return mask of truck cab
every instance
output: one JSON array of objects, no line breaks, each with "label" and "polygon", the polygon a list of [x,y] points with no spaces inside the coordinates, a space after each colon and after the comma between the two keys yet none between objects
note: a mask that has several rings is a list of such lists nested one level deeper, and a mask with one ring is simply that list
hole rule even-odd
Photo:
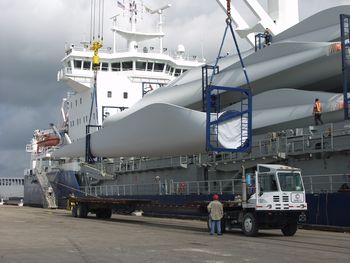
[{"label": "truck cab", "polygon": [[223,224],[226,226],[237,227],[241,227],[245,235],[250,236],[256,236],[260,229],[280,229],[285,236],[293,236],[297,230],[300,217],[307,209],[306,197],[300,169],[282,165],[270,164],[258,164],[254,176],[246,176],[244,171],[242,178],[242,198],[241,207],[226,211]]},{"label": "truck cab", "polygon": [[[259,182],[255,186],[256,192],[248,198],[247,207],[252,208],[258,211],[302,210],[306,210],[307,206],[305,198],[305,192],[300,169],[281,165],[275,165],[259,164],[255,173],[255,182]],[[253,192],[255,187],[251,186]]]}]

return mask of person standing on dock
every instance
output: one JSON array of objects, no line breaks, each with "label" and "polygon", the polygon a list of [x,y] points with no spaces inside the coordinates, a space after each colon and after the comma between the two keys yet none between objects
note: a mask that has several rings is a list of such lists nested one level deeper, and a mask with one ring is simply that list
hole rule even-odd
[{"label": "person standing on dock", "polygon": [[216,193],[213,197],[213,201],[209,203],[209,204],[207,207],[209,213],[210,223],[210,235],[212,235],[215,233],[215,229],[218,235],[222,235],[221,228],[221,220],[223,217],[223,206],[221,202],[219,201],[219,197]]},{"label": "person standing on dock", "polygon": [[315,102],[313,107],[313,111],[315,123],[316,127],[319,123],[322,124],[323,124],[323,121],[321,120],[322,110],[322,106],[320,101],[317,97],[315,100]]}]

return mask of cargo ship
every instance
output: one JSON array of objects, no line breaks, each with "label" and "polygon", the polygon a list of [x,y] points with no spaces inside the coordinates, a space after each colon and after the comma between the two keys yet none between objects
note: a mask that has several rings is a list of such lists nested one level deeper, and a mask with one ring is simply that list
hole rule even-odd
[{"label": "cargo ship", "polygon": [[[66,82],[73,90],[63,99],[61,109],[62,123],[45,130],[35,131],[32,142],[26,147],[32,158],[30,168],[25,170],[25,204],[55,208],[65,206],[68,195],[87,195],[120,198],[144,198],[176,203],[207,199],[215,192],[226,198],[231,198],[234,193],[234,181],[242,176],[242,165],[248,174],[260,163],[281,164],[301,168],[308,202],[307,223],[336,226],[349,226],[350,214],[346,206],[350,199],[350,164],[348,157],[350,146],[350,123],[344,114],[348,101],[348,92],[342,85],[342,60],[345,50],[341,43],[341,28],[339,16],[344,13],[350,14],[350,6],[344,5],[326,9],[299,22],[294,19],[298,17],[298,1],[285,1],[271,0],[266,11],[257,1],[244,1],[248,8],[252,11],[258,22],[252,26],[234,4],[232,9],[238,11],[231,18],[236,26],[236,33],[252,44],[252,48],[240,54],[226,55],[217,60],[218,73],[211,79],[214,86],[248,88],[253,95],[252,132],[251,147],[245,152],[234,151],[228,152],[206,151],[206,114],[203,110],[203,69],[206,63],[204,59],[187,55],[183,44],[177,47],[175,54],[170,55],[163,45],[162,14],[170,5],[156,9],[146,8],[149,14],[159,14],[158,33],[143,33],[135,30],[139,5],[132,1],[127,5],[120,3],[121,8],[129,10],[130,30],[119,29],[115,18],[112,31],[127,40],[127,51],[118,51],[115,41],[113,47],[99,52],[100,61],[97,68],[92,67],[94,54],[87,43],[81,47],[73,45],[67,47],[62,63],[64,67],[58,73],[58,80]],[[242,104],[242,98],[227,92],[221,92],[220,99],[222,112],[236,111]],[[218,142],[221,147],[235,144],[236,134],[243,123],[230,123]],[[319,98],[323,105],[322,125],[315,125],[312,113],[314,99]],[[148,39],[159,39],[159,47],[140,47],[141,42]],[[267,27],[272,35],[271,45],[265,45],[261,34]],[[249,88],[243,74],[246,70],[250,79]],[[226,1],[217,1],[224,10]],[[243,71],[241,57],[245,65]]]}]

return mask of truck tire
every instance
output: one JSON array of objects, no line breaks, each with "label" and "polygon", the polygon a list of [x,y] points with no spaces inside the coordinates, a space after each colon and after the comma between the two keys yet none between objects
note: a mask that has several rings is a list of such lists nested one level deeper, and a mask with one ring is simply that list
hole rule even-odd
[{"label": "truck tire", "polygon": [[255,214],[250,212],[249,212],[244,215],[242,225],[242,229],[243,233],[247,236],[251,236],[252,237],[257,235],[258,233],[258,226]]},{"label": "truck tire", "polygon": [[73,217],[77,217],[77,207],[75,206],[74,205],[71,209],[71,213]]},{"label": "truck tire", "polygon": [[293,235],[297,232],[298,226],[297,228],[297,223],[290,223],[286,225],[281,228],[281,230],[284,236],[295,236]]},{"label": "truck tire", "polygon": [[77,209],[77,217],[82,218],[86,218],[88,213],[88,211],[87,206],[82,204],[78,204]]}]

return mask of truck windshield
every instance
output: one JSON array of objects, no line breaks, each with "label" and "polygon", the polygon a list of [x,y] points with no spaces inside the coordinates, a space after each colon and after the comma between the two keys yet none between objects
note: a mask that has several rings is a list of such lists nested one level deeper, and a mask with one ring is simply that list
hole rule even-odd
[{"label": "truck windshield", "polygon": [[263,192],[273,192],[278,191],[275,175],[276,174],[260,174],[259,177],[260,191]]},{"label": "truck windshield", "polygon": [[280,186],[282,191],[303,191],[303,187],[302,180],[301,176],[299,172],[285,172],[281,173],[278,173],[278,175]]}]

